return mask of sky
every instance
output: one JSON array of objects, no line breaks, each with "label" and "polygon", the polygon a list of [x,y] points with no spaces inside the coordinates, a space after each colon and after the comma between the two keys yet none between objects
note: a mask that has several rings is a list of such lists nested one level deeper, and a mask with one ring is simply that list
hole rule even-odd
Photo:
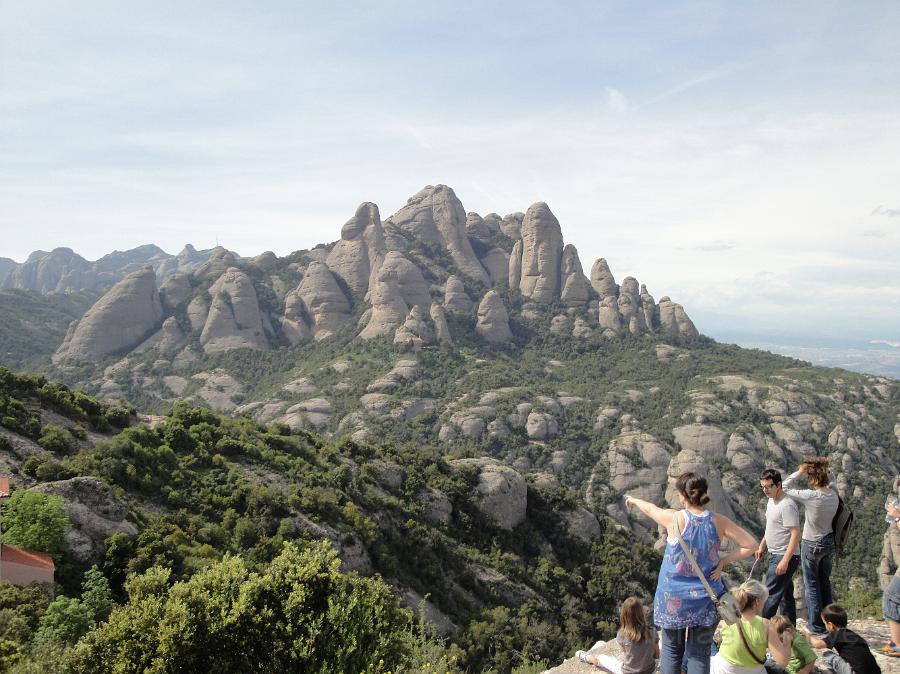
[{"label": "sky", "polygon": [[172,2],[0,0],[0,256],[23,261],[32,250],[68,246],[89,259],[151,242],[174,254],[188,242],[205,249],[218,243],[247,256],[271,249],[280,255],[339,238],[341,226],[364,200],[376,202],[385,218],[427,183],[452,186],[468,211],[510,213],[545,200],[560,221],[565,241],[576,245],[586,272],[597,257],[606,257],[617,280],[634,275],[658,299],[665,294],[683,305],[705,334],[899,340],[900,332],[900,4],[894,0],[857,2],[452,2]]}]

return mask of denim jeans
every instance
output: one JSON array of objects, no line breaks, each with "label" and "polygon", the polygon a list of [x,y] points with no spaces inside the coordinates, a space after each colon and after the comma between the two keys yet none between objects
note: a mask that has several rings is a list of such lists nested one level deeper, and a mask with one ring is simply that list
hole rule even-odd
[{"label": "denim jeans", "polygon": [[825,650],[821,656],[825,664],[837,674],[855,674],[848,663],[835,652],[831,650]]},{"label": "denim jeans", "polygon": [[827,631],[819,613],[826,605],[835,602],[830,579],[835,548],[833,534],[829,534],[816,541],[801,540],[801,562],[806,594],[806,600],[808,615],[808,628],[812,633],[823,634]]},{"label": "denim jeans", "polygon": [[762,617],[767,619],[773,617],[780,609],[782,614],[789,618],[792,623],[796,625],[796,604],[794,596],[793,576],[800,563],[800,555],[793,555],[790,559],[786,573],[782,575],[777,575],[776,568],[783,558],[784,555],[770,554],[768,571],[765,583],[769,592],[769,596],[761,613]]},{"label": "denim jeans", "polygon": [[661,629],[660,674],[681,674],[682,670],[690,674],[709,674],[711,647],[716,626],[708,627],[693,627],[685,629]]},{"label": "denim jeans", "polygon": [[764,663],[764,667],[767,674],[786,674],[786,669],[780,665],[773,659],[770,657],[768,655]]}]

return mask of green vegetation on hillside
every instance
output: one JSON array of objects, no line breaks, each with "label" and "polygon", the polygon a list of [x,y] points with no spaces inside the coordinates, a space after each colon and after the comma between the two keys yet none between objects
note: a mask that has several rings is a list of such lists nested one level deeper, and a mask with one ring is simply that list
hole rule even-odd
[{"label": "green vegetation on hillside", "polygon": [[[72,647],[69,641],[87,625],[84,591],[53,609],[52,632],[69,636],[54,641],[54,659],[72,663],[70,671],[88,671],[99,654],[148,662],[161,653],[171,654],[172,662],[190,662],[204,651],[238,663],[243,652],[231,636],[255,613],[260,650],[284,643],[277,611],[304,611],[282,592],[283,608],[269,601],[273,614],[252,610],[251,595],[281,566],[321,568],[312,575],[331,579],[318,600],[309,599],[319,622],[307,620],[309,632],[293,636],[296,648],[284,657],[308,658],[298,671],[336,671],[381,652],[385,669],[414,671],[423,658],[435,658],[470,671],[511,671],[530,662],[555,660],[601,635],[612,635],[620,601],[631,592],[649,597],[659,557],[601,516],[601,535],[588,542],[569,534],[563,517],[576,506],[575,494],[563,488],[530,487],[527,521],[511,532],[498,528],[473,502],[475,472],[453,468],[435,451],[421,447],[369,446],[351,442],[333,444],[306,431],[292,433],[278,424],[266,427],[246,419],[226,419],[180,402],[157,427],[132,426],[97,446],[47,453],[44,458],[66,475],[97,475],[116,488],[139,516],[140,532],[133,540],[119,533],[109,539],[100,568],[119,604],[106,625],[98,622]],[[378,578],[428,599],[460,628],[449,648],[422,634],[413,638],[411,617],[387,599],[390,593]],[[7,404],[28,409],[46,393],[43,379],[0,372]],[[377,574],[372,581],[339,575],[321,545],[323,535],[345,553],[361,545],[367,552],[357,561]],[[450,524],[439,525],[426,518],[421,494],[430,489],[445,494],[454,507]],[[170,647],[178,606],[191,605],[198,640]],[[35,643],[23,639],[7,650],[18,659],[40,658]],[[212,583],[227,594],[211,593],[208,608],[187,599]],[[358,651],[309,644],[338,637],[358,644]],[[156,577],[157,590],[136,600],[132,587]],[[320,623],[328,605],[344,620],[331,629]],[[60,386],[51,399],[75,400],[80,395]],[[399,470],[400,485],[384,478],[384,470]],[[368,629],[380,632],[382,642],[365,637]],[[138,632],[148,638],[129,644]],[[319,660],[328,651],[333,659]]]},{"label": "green vegetation on hillside", "polygon": [[99,293],[87,291],[67,294],[53,294],[43,295],[33,291],[5,290],[0,292],[0,315],[3,319],[0,323],[0,363],[16,370],[33,370],[46,368],[49,364],[49,358],[62,342],[70,322],[81,317],[99,297]]},{"label": "green vegetation on hillside", "polygon": [[63,551],[65,542],[65,535],[70,525],[60,498],[53,495],[21,490],[14,492],[4,507],[2,543],[47,553],[59,559]]}]

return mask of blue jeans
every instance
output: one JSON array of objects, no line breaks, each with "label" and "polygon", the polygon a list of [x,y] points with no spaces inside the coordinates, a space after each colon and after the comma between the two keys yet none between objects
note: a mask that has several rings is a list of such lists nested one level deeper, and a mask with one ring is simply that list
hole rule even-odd
[{"label": "blue jeans", "polygon": [[854,674],[853,670],[847,662],[832,650],[825,650],[822,654],[822,658],[826,665],[836,673],[834,674]]},{"label": "blue jeans", "polygon": [[769,566],[765,583],[769,592],[769,596],[761,613],[762,617],[767,619],[772,617],[780,610],[792,623],[796,625],[796,607],[793,584],[793,576],[800,563],[800,555],[793,555],[790,559],[786,573],[779,576],[776,572],[776,567],[783,560],[783,555],[769,554]]},{"label": "blue jeans", "polygon": [[[709,674],[711,647],[716,626],[708,627],[693,627],[685,629],[661,629],[660,674],[681,674],[682,670],[690,674]],[[682,667],[684,661],[686,661],[686,667]]]},{"label": "blue jeans", "polygon": [[826,629],[820,614],[824,606],[835,602],[830,579],[835,548],[833,534],[829,534],[816,541],[801,540],[801,559],[802,571],[805,585],[808,616],[808,629],[812,632],[818,634],[824,634]]}]

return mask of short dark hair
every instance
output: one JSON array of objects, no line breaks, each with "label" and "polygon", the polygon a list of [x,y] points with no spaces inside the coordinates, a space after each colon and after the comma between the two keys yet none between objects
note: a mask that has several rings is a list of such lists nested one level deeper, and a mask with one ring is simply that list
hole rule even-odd
[{"label": "short dark hair", "polygon": [[676,483],[676,488],[679,493],[683,495],[690,505],[697,507],[701,507],[707,504],[710,500],[708,493],[708,484],[706,478],[694,472],[685,472],[678,477]]},{"label": "short dark hair", "polygon": [[832,623],[840,628],[846,628],[848,621],[848,616],[846,611],[842,606],[832,603],[823,608],[821,612],[821,616],[824,621]]},{"label": "short dark hair", "polygon": [[768,480],[772,481],[776,485],[780,485],[782,482],[782,477],[779,471],[772,468],[765,468],[759,476],[759,480]]}]

